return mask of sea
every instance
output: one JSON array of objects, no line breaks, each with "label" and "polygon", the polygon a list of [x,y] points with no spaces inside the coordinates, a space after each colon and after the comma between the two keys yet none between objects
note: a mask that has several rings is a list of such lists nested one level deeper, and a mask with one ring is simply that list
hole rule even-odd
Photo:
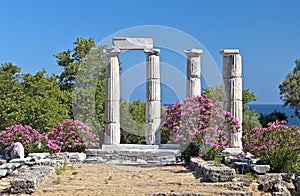
[{"label": "sea", "polygon": [[[249,108],[252,110],[256,110],[258,114],[262,113],[263,114],[269,114],[273,112],[274,111],[278,111],[284,113],[285,113],[288,118],[288,124],[300,126],[300,120],[299,118],[295,116],[295,112],[294,109],[290,108],[290,107],[279,104],[248,104]],[[165,106],[170,106],[174,105],[169,103],[167,104],[162,104]]]},{"label": "sea", "polygon": [[258,113],[267,114],[271,113],[276,110],[277,111],[284,113],[285,113],[288,118],[288,124],[300,126],[300,119],[295,115],[295,111],[291,107],[282,105],[280,104],[248,104],[249,108],[253,110],[256,110]]}]

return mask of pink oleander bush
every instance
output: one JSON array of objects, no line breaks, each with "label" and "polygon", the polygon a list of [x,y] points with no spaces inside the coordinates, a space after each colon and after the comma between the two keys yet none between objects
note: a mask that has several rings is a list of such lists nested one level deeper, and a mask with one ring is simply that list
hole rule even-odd
[{"label": "pink oleander bush", "polygon": [[271,166],[271,170],[275,172],[295,172],[299,173],[300,171],[299,163],[300,159],[300,127],[296,126],[287,126],[285,121],[277,121],[274,122],[266,128],[254,128],[250,131],[244,134],[242,139],[243,143],[243,148],[244,152],[249,152],[260,159],[264,164],[268,164]]},{"label": "pink oleander bush", "polygon": [[91,147],[96,147],[99,139],[96,135],[91,132],[91,128],[87,125],[82,122],[77,120],[65,119],[63,122],[59,123],[49,132],[42,134],[41,135],[38,131],[27,125],[15,124],[7,128],[1,132],[0,139],[0,144],[4,146],[10,146],[16,142],[20,142],[24,146],[25,154],[36,152],[50,152],[54,153],[63,151],[74,152],[83,152],[86,148]]},{"label": "pink oleander bush", "polygon": [[99,140],[99,139],[95,134],[91,132],[91,128],[87,125],[80,121],[76,120],[69,119],[65,119],[64,121],[57,124],[50,132],[46,133],[45,138],[47,142],[46,146],[50,149],[53,149],[54,152],[66,151],[71,152],[83,152],[86,148],[91,147],[96,147]]},{"label": "pink oleander bush", "polygon": [[39,142],[43,137],[43,135],[41,134],[36,130],[29,126],[25,125],[26,126],[19,124],[15,124],[7,128],[1,132],[0,139],[1,144],[6,146],[10,146],[15,143],[18,142],[22,143],[23,146],[26,154],[38,151],[40,142]]},{"label": "pink oleander bush", "polygon": [[228,112],[223,112],[219,104],[215,103],[204,94],[204,95],[191,98],[186,98],[182,103],[176,102],[173,107],[165,107],[165,119],[161,124],[161,131],[163,140],[171,140],[175,143],[179,143],[185,150],[185,158],[187,158],[196,151],[205,159],[212,160],[222,151],[230,145],[227,137],[227,133],[239,131],[239,122]]}]

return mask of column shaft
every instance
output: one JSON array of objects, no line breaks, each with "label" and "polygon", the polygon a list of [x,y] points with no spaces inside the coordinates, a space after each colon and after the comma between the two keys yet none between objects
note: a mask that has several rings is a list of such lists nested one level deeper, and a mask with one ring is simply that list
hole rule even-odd
[{"label": "column shaft", "polygon": [[146,56],[147,54],[146,61],[146,132],[145,134],[146,140],[147,145],[160,144],[160,132],[159,128],[161,121],[160,117],[161,113],[160,96],[160,68],[159,55],[158,57],[159,50],[152,50],[148,51],[145,51]]},{"label": "column shaft", "polygon": [[114,52],[115,51],[110,51],[107,55],[106,78],[106,86],[105,113],[105,144],[120,144],[120,88],[119,67],[119,63],[118,56],[120,53],[120,51]]},{"label": "column shaft", "polygon": [[229,112],[237,119],[240,124],[240,128],[239,132],[235,133],[231,133],[231,130],[228,134],[230,141],[230,147],[235,148],[242,148],[242,140],[241,142],[242,134],[242,120],[243,122],[242,113],[242,59],[240,54],[238,50],[223,50],[220,52],[223,57],[222,79],[222,85],[223,93],[222,97],[223,101],[223,109]]},{"label": "column shaft", "polygon": [[189,50],[185,50],[185,52],[187,56],[186,77],[187,77],[186,82],[186,97],[192,97],[196,96],[201,95],[201,87],[200,80],[201,68],[200,64],[201,64],[200,60],[200,56],[203,52],[203,50],[193,49]]}]

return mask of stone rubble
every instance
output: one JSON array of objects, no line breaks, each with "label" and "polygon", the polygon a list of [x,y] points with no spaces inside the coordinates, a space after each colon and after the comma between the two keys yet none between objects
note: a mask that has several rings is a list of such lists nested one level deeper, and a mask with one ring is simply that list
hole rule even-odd
[{"label": "stone rubble", "polygon": [[[2,159],[4,163],[0,165],[0,179],[11,175],[11,179],[10,186],[8,193],[17,194],[25,193],[30,194],[34,192],[38,187],[38,186],[44,182],[54,174],[55,170],[63,165],[68,162],[84,162],[86,158],[86,153],[59,153],[55,154],[43,153],[31,153],[25,158],[18,158],[12,159],[5,163],[6,160]],[[23,166],[27,166],[27,169],[17,169]]]}]

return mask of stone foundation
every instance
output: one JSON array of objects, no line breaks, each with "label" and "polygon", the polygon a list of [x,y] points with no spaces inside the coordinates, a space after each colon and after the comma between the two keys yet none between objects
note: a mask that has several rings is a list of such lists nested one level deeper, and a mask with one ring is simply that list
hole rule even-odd
[{"label": "stone foundation", "polygon": [[86,152],[87,158],[84,163],[95,163],[93,164],[100,163],[116,164],[127,165],[162,165],[173,164],[179,161],[180,153],[179,146],[175,145],[150,145],[123,144],[119,145],[103,145],[101,149],[87,149]]}]

